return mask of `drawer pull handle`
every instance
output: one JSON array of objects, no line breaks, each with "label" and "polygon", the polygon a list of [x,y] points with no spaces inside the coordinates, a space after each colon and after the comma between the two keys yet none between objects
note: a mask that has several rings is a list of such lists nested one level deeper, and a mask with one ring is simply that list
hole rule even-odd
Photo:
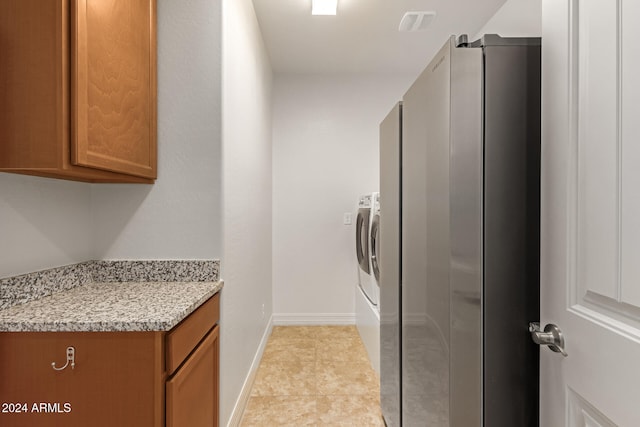
[{"label": "drawer pull handle", "polygon": [[74,369],[75,365],[75,348],[71,346],[66,348],[66,361],[65,365],[60,368],[56,368],[56,363],[54,362],[51,363],[53,369],[57,371],[60,371],[66,369],[70,362],[71,364],[71,368]]}]

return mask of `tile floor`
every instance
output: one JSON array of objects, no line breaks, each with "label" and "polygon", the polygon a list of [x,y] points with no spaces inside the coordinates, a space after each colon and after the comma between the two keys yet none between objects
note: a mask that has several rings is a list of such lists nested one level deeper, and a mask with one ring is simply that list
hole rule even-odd
[{"label": "tile floor", "polygon": [[384,426],[381,416],[379,400],[379,378],[371,367],[366,351],[355,326],[276,326],[273,330],[266,347],[241,424],[242,427],[265,426],[338,426],[369,427]]}]

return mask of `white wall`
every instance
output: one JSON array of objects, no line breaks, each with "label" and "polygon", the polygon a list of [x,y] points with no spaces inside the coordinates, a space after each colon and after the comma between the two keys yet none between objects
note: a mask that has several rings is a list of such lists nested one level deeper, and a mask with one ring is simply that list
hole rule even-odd
[{"label": "white wall", "polygon": [[504,37],[540,37],[542,33],[542,0],[507,0],[504,4],[476,35],[474,40],[485,34],[498,34]]},{"label": "white wall", "polygon": [[158,179],[154,185],[92,184],[93,237],[95,257],[99,259],[205,259],[220,258],[222,253],[221,168],[221,9],[219,2],[204,0],[187,0],[183,1],[159,0],[158,5],[157,44],[158,50]]},{"label": "white wall", "polygon": [[[222,267],[225,286],[222,295],[221,332],[221,358],[220,423],[225,426],[232,415],[233,408],[240,393],[264,334],[268,331],[272,310],[271,263],[271,92],[272,80],[271,69],[257,22],[251,0],[223,0],[223,144],[224,252]],[[239,408],[233,417],[241,415],[243,401],[239,403]]]},{"label": "white wall", "polygon": [[91,226],[91,213],[90,209],[91,191],[90,184],[73,182],[43,178],[1,173],[0,178],[0,278],[12,276],[92,259]]},{"label": "white wall", "polygon": [[[355,258],[355,220],[358,196],[379,189],[379,124],[410,85],[412,76],[369,75],[276,75],[274,91],[273,144],[273,281],[274,319],[278,321],[328,321],[353,320],[355,287],[357,282],[357,264]],[[353,225],[343,225],[343,215],[346,211],[353,214]]]}]

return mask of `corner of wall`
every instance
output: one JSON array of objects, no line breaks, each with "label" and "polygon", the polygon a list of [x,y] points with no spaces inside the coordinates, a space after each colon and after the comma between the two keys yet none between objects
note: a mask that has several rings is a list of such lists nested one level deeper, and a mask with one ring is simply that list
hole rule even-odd
[{"label": "corner of wall", "polygon": [[256,367],[271,326],[272,298],[272,161],[271,101],[273,78],[269,60],[251,0],[222,0],[222,7],[222,161],[223,263],[225,288],[221,302],[221,323],[227,332],[222,335],[220,411],[220,423],[224,425],[238,422],[245,404]]},{"label": "corner of wall", "polygon": [[251,390],[255,381],[256,374],[269,338],[273,328],[273,321],[270,317],[265,329],[256,352],[251,363],[249,370],[243,383],[239,394],[226,425],[229,427],[239,426],[245,409],[249,401]]},{"label": "corner of wall", "polygon": [[479,38],[486,34],[497,34],[503,37],[540,37],[542,32],[542,0],[507,0],[499,10],[490,18],[482,29],[475,35],[474,40]]}]

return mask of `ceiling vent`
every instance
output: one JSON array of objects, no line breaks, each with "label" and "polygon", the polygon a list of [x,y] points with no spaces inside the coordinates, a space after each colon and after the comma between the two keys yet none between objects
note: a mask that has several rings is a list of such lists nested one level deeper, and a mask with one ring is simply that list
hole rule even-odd
[{"label": "ceiling vent", "polygon": [[431,23],[435,17],[436,12],[432,11],[413,11],[409,12],[406,12],[402,18],[399,27],[399,31],[403,32],[422,31],[426,29]]}]

